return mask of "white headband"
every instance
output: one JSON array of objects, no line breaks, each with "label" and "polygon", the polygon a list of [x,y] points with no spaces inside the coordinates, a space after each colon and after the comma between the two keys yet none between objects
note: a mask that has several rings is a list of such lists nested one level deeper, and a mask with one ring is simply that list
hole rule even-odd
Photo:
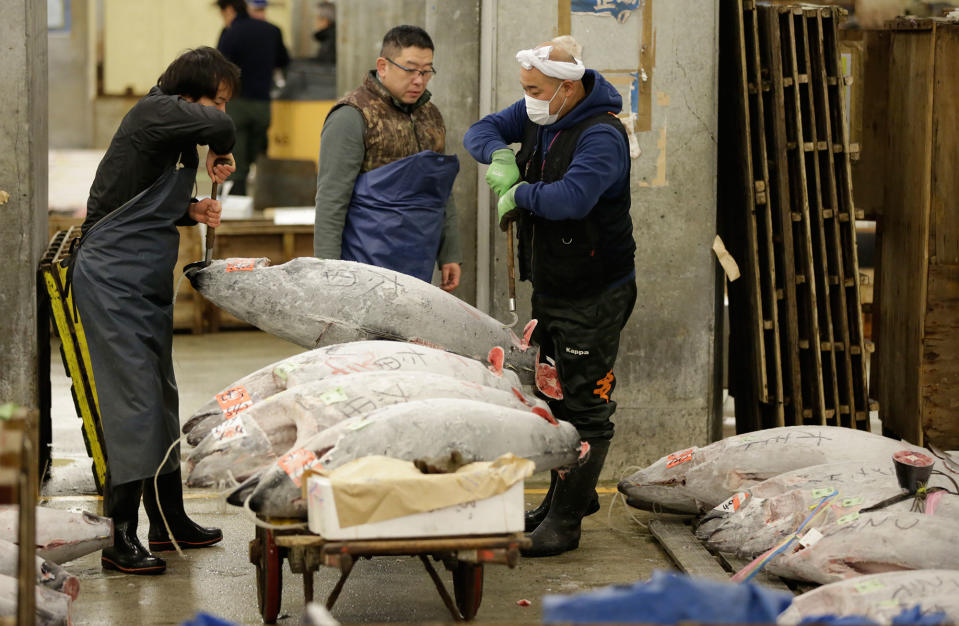
[{"label": "white headband", "polygon": [[549,60],[549,55],[553,46],[545,46],[538,48],[522,50],[516,54],[516,58],[523,68],[529,70],[534,67],[547,76],[564,80],[578,80],[582,78],[585,72],[585,66],[581,60],[574,57],[575,63]]}]

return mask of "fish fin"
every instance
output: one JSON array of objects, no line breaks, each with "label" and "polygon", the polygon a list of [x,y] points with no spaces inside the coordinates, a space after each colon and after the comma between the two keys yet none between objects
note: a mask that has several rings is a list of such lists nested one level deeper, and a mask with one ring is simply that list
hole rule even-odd
[{"label": "fish fin", "polygon": [[590,451],[590,444],[585,440],[580,442],[579,453],[578,461],[581,463],[585,462],[588,458]]},{"label": "fish fin", "polygon": [[533,407],[532,412],[536,415],[546,420],[551,424],[558,426],[558,422],[550,412],[546,409],[542,407]]},{"label": "fish fin", "polygon": [[505,359],[505,352],[503,348],[498,346],[495,346],[489,350],[487,359],[490,364],[488,369],[497,376],[502,376]]}]

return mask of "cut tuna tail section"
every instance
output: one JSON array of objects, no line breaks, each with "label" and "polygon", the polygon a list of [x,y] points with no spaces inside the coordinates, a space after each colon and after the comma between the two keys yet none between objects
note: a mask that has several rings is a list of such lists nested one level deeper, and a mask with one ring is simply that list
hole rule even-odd
[{"label": "cut tuna tail section", "polygon": [[516,336],[516,334],[510,329],[509,331],[515,347],[522,351],[528,350],[533,332],[538,323],[536,319],[533,319],[528,322],[524,328],[522,338]]}]

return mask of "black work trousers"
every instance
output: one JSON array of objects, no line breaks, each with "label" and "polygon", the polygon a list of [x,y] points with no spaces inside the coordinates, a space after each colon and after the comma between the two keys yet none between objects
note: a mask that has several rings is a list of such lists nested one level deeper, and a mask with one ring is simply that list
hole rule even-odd
[{"label": "black work trousers", "polygon": [[616,405],[611,396],[617,382],[613,370],[618,352],[621,332],[630,316],[636,300],[637,290],[635,280],[631,278],[625,282],[595,296],[582,299],[562,299],[534,294],[532,301],[532,315],[538,322],[532,338],[540,347],[539,360],[543,367],[555,366],[563,399],[554,400],[544,396],[556,417],[574,424],[583,439],[601,438],[612,439],[614,427],[611,421]]}]

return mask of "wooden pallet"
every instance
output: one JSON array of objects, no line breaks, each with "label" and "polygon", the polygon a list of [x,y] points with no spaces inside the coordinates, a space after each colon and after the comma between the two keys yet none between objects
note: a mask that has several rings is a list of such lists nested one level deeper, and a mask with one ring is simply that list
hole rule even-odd
[{"label": "wooden pallet", "polygon": [[[868,429],[869,404],[865,364],[867,356],[860,299],[850,167],[851,148],[844,123],[843,88],[836,23],[841,12],[835,8],[757,5],[753,0],[724,0],[722,4],[721,83],[737,83],[721,95],[721,128],[731,126],[735,131],[721,136],[722,163],[739,156],[745,193],[736,198],[729,189],[720,205],[720,223],[728,225],[727,247],[737,260],[747,260],[747,284],[737,289],[730,285],[730,393],[736,398],[737,428],[741,431],[785,425],[818,424]],[[745,325],[752,331],[757,323],[763,333],[743,332]],[[751,368],[755,376],[743,375],[743,368]]]}]

